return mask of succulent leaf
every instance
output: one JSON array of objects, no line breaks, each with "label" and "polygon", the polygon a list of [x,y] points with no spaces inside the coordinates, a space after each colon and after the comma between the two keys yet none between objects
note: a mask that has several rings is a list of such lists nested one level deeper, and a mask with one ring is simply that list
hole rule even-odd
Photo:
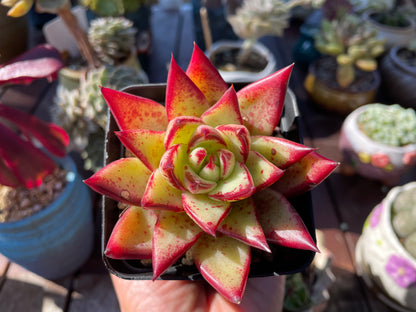
[{"label": "succulent leaf", "polygon": [[183,193],[182,195],[183,205],[186,212],[194,221],[197,224],[207,233],[214,236],[216,232],[217,228],[221,221],[225,218],[229,211],[231,207],[231,203],[214,200],[205,195],[200,195],[188,193]]},{"label": "succulent leaf", "polygon": [[163,155],[160,161],[159,166],[160,172],[167,182],[173,187],[180,190],[186,190],[183,185],[184,185],[184,165],[187,158],[186,149],[186,145],[182,144],[177,144],[170,147]]},{"label": "succulent leaf", "polygon": [[240,111],[244,121],[244,124],[248,129],[252,135],[271,135],[273,131],[278,124],[282,113],[288,83],[293,66],[293,64],[284,68],[269,76],[251,84],[238,91],[237,95],[240,107]]},{"label": "succulent leaf", "polygon": [[115,259],[152,259],[152,240],[153,232],[157,217],[154,211],[148,210],[135,206],[129,206],[121,215],[116,224],[107,244],[104,254],[109,257]]},{"label": "succulent leaf", "polygon": [[309,250],[319,252],[318,248],[313,240],[299,215],[287,199],[281,194],[270,189],[266,189],[255,194],[254,199],[256,205],[260,223],[261,223],[266,238],[269,242],[288,247],[293,248]]},{"label": "succulent leaf", "polygon": [[247,159],[250,149],[251,141],[250,134],[246,127],[242,125],[226,124],[228,125],[222,125],[215,128],[224,136],[227,143],[227,149],[231,151],[235,156],[237,161],[240,161],[244,163]]},{"label": "succulent leaf", "polygon": [[285,170],[285,174],[271,187],[274,189],[288,197],[292,197],[310,190],[323,181],[333,171],[338,167],[339,163],[326,158],[315,152],[311,152]]},{"label": "succulent leaf", "polygon": [[220,125],[231,124],[237,124],[242,125],[243,121],[240,113],[237,96],[234,88],[230,87],[223,95],[218,102],[209,109],[202,114],[201,118],[204,123],[212,127],[216,127]]},{"label": "succulent leaf", "polygon": [[165,132],[159,131],[155,131],[143,129],[136,129],[134,130],[128,130],[116,132],[116,134],[124,146],[126,147],[137,157],[145,164],[148,169],[152,171],[158,168],[162,156],[165,151],[164,147],[164,143]]},{"label": "succulent leaf", "polygon": [[179,66],[172,56],[170,67],[168,74],[166,92],[166,111],[169,121],[177,117],[184,116],[191,116],[200,117],[210,106],[204,95]]},{"label": "succulent leaf", "polygon": [[224,234],[239,240],[251,246],[265,251],[270,253],[270,249],[268,245],[261,226],[258,220],[255,204],[253,198],[250,198],[232,203],[232,207],[226,218],[222,221],[218,228],[218,231]]},{"label": "succulent leaf", "polygon": [[141,206],[141,200],[150,176],[152,172],[137,158],[123,158],[111,163],[97,172],[92,176],[84,181],[87,185],[97,192],[107,196],[117,201],[137,206]]},{"label": "succulent leaf", "polygon": [[167,128],[166,133],[164,144],[166,149],[167,149],[173,145],[178,144],[187,144],[197,127],[204,124],[200,118],[189,116],[181,116],[176,118],[175,118],[170,121]]},{"label": "succulent leaf", "polygon": [[169,210],[178,212],[183,211],[182,201],[181,194],[182,192],[176,188],[172,187],[166,180],[162,174],[160,168],[157,168],[152,174],[148,182],[141,201],[141,205],[145,208],[152,208],[156,209]]},{"label": "succulent leaf", "polygon": [[314,149],[292,141],[285,139],[277,137],[261,136],[251,136],[251,150],[258,152],[271,162],[276,166],[282,169],[285,169],[306,155],[314,150]]},{"label": "succulent leaf", "polygon": [[223,79],[217,70],[209,60],[203,51],[194,43],[194,47],[190,62],[186,71],[186,74],[202,92],[208,101],[209,105],[213,105],[215,103],[221,98],[228,88],[227,83]]},{"label": "succulent leaf", "polygon": [[240,303],[244,292],[248,275],[251,258],[250,247],[243,243],[230,237],[219,234],[215,237],[206,234],[202,235],[192,248],[192,252],[193,258],[198,269],[206,280],[210,284],[223,296],[228,300],[234,303]]},{"label": "succulent leaf", "polygon": [[178,213],[167,211],[162,211],[159,214],[153,233],[153,251],[152,255],[153,275],[153,280],[157,279],[161,274],[178,260],[195,242],[203,233],[202,229],[190,219],[186,213]]},{"label": "succulent leaf", "polygon": [[263,156],[257,152],[250,150],[248,158],[245,164],[249,171],[253,180],[254,186],[256,187],[256,191],[266,188],[274,183],[284,174],[283,170],[277,167],[270,162]]},{"label": "succulent leaf", "polygon": [[120,130],[139,129],[147,129],[155,131],[165,131],[168,124],[166,113],[164,106],[152,100],[146,98],[140,97],[104,87],[102,87],[101,90],[102,94],[114,117]]},{"label": "succulent leaf", "polygon": [[234,170],[229,177],[219,182],[216,187],[212,191],[208,193],[208,196],[214,199],[222,201],[235,201],[244,199],[251,196],[255,191],[255,187],[251,176],[247,168],[244,164],[240,162],[236,162]]}]

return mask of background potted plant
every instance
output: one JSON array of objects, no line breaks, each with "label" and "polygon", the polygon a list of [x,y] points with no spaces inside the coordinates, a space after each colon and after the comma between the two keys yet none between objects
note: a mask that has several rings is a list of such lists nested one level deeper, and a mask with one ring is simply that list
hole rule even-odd
[{"label": "background potted plant", "polygon": [[412,1],[402,1],[398,0],[393,3],[390,9],[379,11],[365,10],[362,15],[364,20],[368,21],[371,27],[377,30],[379,37],[386,39],[386,50],[396,45],[402,46],[407,44],[416,38],[416,23],[414,19],[416,12],[416,7]]},{"label": "background potted plant", "polygon": [[391,189],[387,195],[372,211],[365,221],[362,233],[356,246],[356,263],[362,277],[368,286],[375,291],[379,299],[397,311],[414,311],[416,307],[416,212],[416,181]]},{"label": "background potted plant", "polygon": [[328,110],[343,114],[347,114],[359,106],[372,102],[376,95],[380,82],[380,76],[377,70],[378,64],[376,58],[384,52],[384,40],[378,39],[376,31],[369,28],[367,24],[356,15],[348,11],[348,7],[336,7],[336,12],[331,20],[326,14],[321,23],[321,30],[315,34],[315,48],[324,55],[310,65],[308,74],[304,83],[306,89],[315,103]]},{"label": "background potted plant", "polygon": [[252,82],[265,77],[273,73],[276,69],[276,61],[273,54],[266,46],[259,42],[259,39],[264,36],[282,36],[284,29],[288,26],[291,15],[291,9],[297,6],[311,4],[310,0],[292,0],[288,1],[272,0],[253,0],[242,2],[241,6],[236,8],[234,12],[230,12],[227,19],[231,25],[234,32],[242,41],[224,40],[217,41],[207,48],[207,54],[210,60],[219,71],[222,77],[228,82]]},{"label": "background potted plant", "polygon": [[[4,104],[0,104],[0,116],[3,120],[0,124],[0,209],[0,252],[11,260],[42,276],[52,279],[62,277],[75,271],[85,262],[92,252],[94,237],[94,231],[90,193],[82,182],[74,162],[69,156],[61,160],[56,158],[65,156],[69,138],[62,128],[15,109]],[[0,84],[29,83],[35,79],[44,78],[52,79],[57,77],[57,72],[63,65],[58,51],[49,45],[41,45],[31,50],[14,60],[0,67]]]},{"label": "background potted plant", "polygon": [[388,99],[394,103],[399,103],[403,106],[416,108],[416,94],[412,88],[416,83],[416,39],[403,46],[393,46],[389,51],[382,59],[380,63],[380,71],[382,78],[382,87],[383,93]]},{"label": "background potted plant", "polygon": [[416,161],[416,114],[414,110],[410,108],[406,109],[398,105],[387,105],[375,103],[363,106],[357,109],[347,116],[342,127],[339,145],[344,157],[344,163],[352,166],[356,172],[365,177],[381,181],[387,185],[394,185],[398,183],[402,177],[409,169],[413,167]]}]

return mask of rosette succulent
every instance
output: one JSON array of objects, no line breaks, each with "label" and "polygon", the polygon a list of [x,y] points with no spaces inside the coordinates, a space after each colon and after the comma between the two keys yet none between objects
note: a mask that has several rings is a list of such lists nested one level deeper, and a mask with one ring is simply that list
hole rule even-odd
[{"label": "rosette succulent", "polygon": [[338,164],[320,155],[312,148],[271,135],[279,123],[292,64],[265,78],[238,91],[227,85],[202,51],[195,45],[188,69],[184,72],[172,58],[167,80],[165,106],[153,100],[106,88],[101,91],[120,129],[116,134],[125,147],[136,157],[126,157],[112,162],[85,181],[93,189],[117,201],[127,204],[112,232],[105,250],[106,257],[118,259],[151,259],[154,280],[186,254],[190,257],[204,278],[228,300],[239,303],[242,298],[251,263],[251,247],[270,252],[270,244],[279,244],[287,247],[318,251],[317,247],[301,218],[287,198],[308,190],[319,183],[335,169]]}]

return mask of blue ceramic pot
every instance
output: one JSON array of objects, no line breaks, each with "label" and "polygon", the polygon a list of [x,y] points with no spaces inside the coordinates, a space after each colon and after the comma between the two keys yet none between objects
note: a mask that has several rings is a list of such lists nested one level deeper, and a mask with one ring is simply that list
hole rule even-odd
[{"label": "blue ceramic pot", "polygon": [[63,277],[77,270],[89,257],[93,249],[94,235],[94,230],[92,214],[92,205],[90,192],[79,176],[74,162],[69,156],[58,162],[68,171],[66,188],[56,200],[46,208],[31,216],[18,221],[0,223],[0,252],[10,260],[45,278],[52,279]]}]

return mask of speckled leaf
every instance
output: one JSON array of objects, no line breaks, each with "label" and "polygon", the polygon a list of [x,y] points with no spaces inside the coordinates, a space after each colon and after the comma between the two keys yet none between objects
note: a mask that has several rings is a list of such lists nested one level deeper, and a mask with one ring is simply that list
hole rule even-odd
[{"label": "speckled leaf", "polygon": [[193,258],[198,269],[208,283],[212,286],[224,297],[228,300],[234,303],[240,303],[244,292],[248,276],[251,258],[250,250],[250,246],[232,238],[218,233],[217,238],[206,234],[202,235],[192,248],[192,252]]},{"label": "speckled leaf", "polygon": [[152,235],[156,220],[156,215],[153,211],[144,209],[136,206],[129,206],[122,214],[114,227],[104,252],[107,257],[115,259],[151,259],[152,255]]},{"label": "speckled leaf", "polygon": [[202,50],[195,44],[194,45],[193,53],[186,72],[187,75],[195,84],[202,92],[205,96],[209,104],[212,105],[217,102],[228,88],[227,83],[223,79],[216,68],[212,64]]},{"label": "speckled leaf", "polygon": [[155,227],[153,237],[153,253],[152,257],[153,273],[153,280],[157,279],[161,274],[178,260],[195,242],[199,238],[203,232],[201,228],[190,219],[186,213],[178,213],[166,211],[160,211]]},{"label": "speckled leaf", "polygon": [[148,180],[152,172],[137,158],[133,157],[134,158],[122,158],[111,163],[97,172],[91,177],[84,181],[87,185],[97,192],[118,201],[137,206],[141,206],[141,200]]},{"label": "speckled leaf", "polygon": [[101,92],[113,115],[118,125],[120,130],[141,129],[147,129],[155,131],[164,131],[168,124],[165,108],[164,106],[152,100],[103,87],[102,86]]},{"label": "speckled leaf", "polygon": [[180,116],[191,116],[200,117],[210,106],[204,95],[192,81],[179,66],[176,62],[173,57],[172,57],[167,80],[166,93],[166,110],[169,121]]},{"label": "speckled leaf", "polygon": [[260,154],[254,151],[250,151],[249,156],[245,164],[247,167],[253,180],[254,186],[256,187],[256,191],[263,189],[271,185],[277,181],[284,173],[284,171],[280,169],[270,162],[264,157]]},{"label": "speckled leaf", "polygon": [[270,189],[265,189],[255,194],[254,197],[255,204],[257,208],[257,214],[267,240],[272,243],[292,248],[311,250],[317,252],[319,251],[315,243],[309,233],[301,218],[289,201],[281,194]]},{"label": "speckled leaf", "polygon": [[126,147],[147,166],[148,169],[152,171],[158,168],[162,156],[165,151],[164,144],[164,137],[165,133],[161,131],[155,131],[143,129],[136,129],[132,130],[128,130],[117,132],[116,134],[124,146]]},{"label": "speckled leaf", "polygon": [[232,203],[231,210],[225,219],[221,223],[218,228],[218,231],[224,234],[235,238],[247,244],[265,251],[270,252],[270,250],[261,226],[257,218],[254,201],[250,196],[250,198]]},{"label": "speckled leaf", "polygon": [[258,152],[275,165],[281,169],[285,169],[315,149],[286,139],[277,137],[261,136],[251,136],[251,150]]},{"label": "speckled leaf", "polygon": [[166,150],[173,145],[178,144],[187,144],[189,141],[192,135],[198,126],[204,124],[200,118],[191,116],[182,116],[172,119],[169,123],[166,131],[166,135],[164,143]]},{"label": "speckled leaf", "polygon": [[183,205],[186,212],[194,221],[197,224],[207,233],[214,236],[218,226],[222,220],[226,217],[231,207],[231,203],[227,202],[223,202],[211,199],[205,195],[196,195],[188,193],[182,193]]}]

